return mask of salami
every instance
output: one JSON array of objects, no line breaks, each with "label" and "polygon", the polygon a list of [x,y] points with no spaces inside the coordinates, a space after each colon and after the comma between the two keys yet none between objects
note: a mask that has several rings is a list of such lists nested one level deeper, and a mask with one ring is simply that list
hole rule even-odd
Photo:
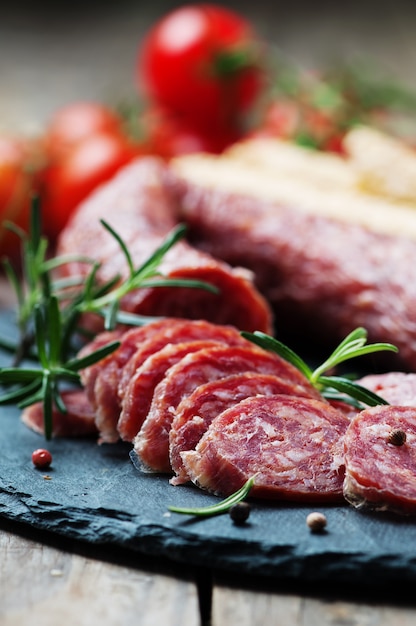
[{"label": "salami", "polygon": [[377,510],[389,510],[398,513],[415,515],[416,511],[416,407],[380,405],[365,410],[352,419],[345,436],[345,455],[346,473],[344,487],[344,495],[347,501],[358,509],[367,508]]},{"label": "salami", "polygon": [[126,388],[122,403],[122,409],[117,425],[117,429],[121,438],[126,441],[132,441],[139,431],[149,411],[151,404],[155,387],[163,378],[168,368],[175,364],[186,355],[204,348],[220,345],[218,341],[200,340],[176,344],[168,344],[144,360],[135,372]]},{"label": "salami", "polygon": [[193,450],[204,433],[217,415],[233,405],[250,396],[283,394],[310,397],[316,397],[314,391],[311,392],[300,386],[276,376],[254,372],[245,372],[209,382],[196,388],[192,393],[181,401],[177,408],[169,434],[169,449],[171,466],[176,475],[170,480],[171,484],[178,485],[190,480],[183,465],[181,455],[184,451]]},{"label": "salami", "polygon": [[134,441],[134,451],[145,466],[154,471],[163,472],[171,472],[169,453],[169,432],[176,409],[182,399],[191,393],[201,384],[227,376],[248,371],[273,374],[287,381],[301,386],[308,390],[312,389],[308,380],[293,366],[275,354],[253,347],[226,346],[205,349],[186,356],[167,371],[165,376],[155,389],[151,406],[148,414]]},{"label": "salami", "polygon": [[[278,317],[279,336],[295,349],[309,345],[315,350],[334,346],[359,325],[367,329],[370,342],[391,342],[399,348],[398,354],[386,352],[377,356],[383,369],[416,370],[416,276],[415,270],[416,244],[404,226],[402,233],[393,233],[396,213],[377,208],[380,201],[367,196],[362,207],[357,196],[349,199],[351,211],[347,210],[337,195],[328,195],[326,190],[303,190],[292,200],[267,200],[263,190],[271,191],[274,185],[271,177],[251,175],[257,182],[250,192],[242,193],[242,170],[232,178],[225,159],[200,156],[181,159],[173,163],[169,172],[171,187],[181,209],[181,215],[188,225],[190,241],[200,249],[231,264],[243,264],[255,274],[257,287],[271,304]],[[415,227],[414,210],[407,208],[406,218]],[[383,232],[370,229],[372,222],[385,227]],[[359,212],[366,225],[353,223]],[[314,202],[311,197],[319,192],[319,202]],[[318,211],[324,204],[329,210]],[[364,210],[368,203],[372,212]]]},{"label": "salami", "polygon": [[[97,436],[97,428],[95,422],[95,413],[90,403],[84,390],[75,389],[63,391],[61,395],[67,410],[67,413],[61,413],[55,406],[52,416],[52,437],[68,437]],[[44,421],[43,404],[40,402],[29,406],[23,410],[21,417],[24,424],[31,429],[40,434],[44,435]]]},{"label": "salami", "polygon": [[389,404],[394,405],[412,406],[416,407],[416,373],[394,372],[389,372],[381,374],[371,374],[364,377],[356,382],[374,392],[386,400]]},{"label": "salami", "polygon": [[141,345],[139,350],[128,360],[122,371],[118,390],[119,396],[122,399],[124,395],[126,388],[135,372],[144,362],[144,360],[168,344],[173,344],[205,339],[225,343],[229,345],[252,345],[248,341],[243,338],[237,328],[231,326],[214,324],[204,320],[183,320],[182,324],[177,322],[170,327],[164,329],[160,332],[154,333]]},{"label": "salami", "polygon": [[250,477],[255,476],[254,485],[250,494],[254,497],[311,502],[335,502],[343,500],[344,463],[343,440],[349,422],[346,417],[328,404],[317,400],[284,395],[250,397],[226,410],[215,418],[195,449],[182,454],[184,465],[193,482],[202,488],[222,496],[229,495],[241,487]]},{"label": "salami", "polygon": [[[108,356],[96,363],[80,371],[80,375],[81,383],[85,390],[90,403],[95,406],[94,388],[97,376],[99,375],[104,363],[110,361],[113,355],[108,355]],[[77,356],[80,358],[85,357],[91,354],[95,351],[114,341],[118,341],[121,337],[123,330],[115,330],[113,331],[105,331],[97,335],[79,351]]]},{"label": "salami", "polygon": [[163,319],[126,331],[120,337],[120,347],[104,359],[91,366],[92,374],[89,367],[82,373],[82,378],[88,381],[88,394],[92,405],[96,412],[96,424],[100,434],[99,443],[110,443],[118,440],[117,422],[120,415],[121,407],[118,396],[118,386],[122,368],[128,360],[139,348],[142,342],[151,337],[151,335],[170,328],[176,324],[182,323],[184,320],[173,319]]},{"label": "salami", "polygon": [[[163,183],[166,167],[163,161],[154,157],[143,157],[125,167],[113,179],[96,190],[79,208],[59,237],[56,253],[60,255],[70,254],[91,257],[100,264],[96,277],[99,282],[105,282],[117,275],[123,280],[129,275],[129,267],[124,254],[118,243],[100,223],[101,218],[116,230],[128,247],[135,267],[139,267],[162,243],[177,222],[175,201]],[[190,246],[183,240],[168,251],[158,268],[163,276],[173,278],[184,278],[208,282],[219,289],[217,294],[199,288],[153,287],[137,289],[126,295],[121,302],[121,308],[126,311],[149,316],[184,317],[194,319],[205,318],[216,323],[236,325],[239,329],[272,331],[273,322],[270,306],[254,285],[254,276],[246,269],[234,267]],[[80,262],[70,262],[62,269],[67,275],[86,276],[91,266]]]}]

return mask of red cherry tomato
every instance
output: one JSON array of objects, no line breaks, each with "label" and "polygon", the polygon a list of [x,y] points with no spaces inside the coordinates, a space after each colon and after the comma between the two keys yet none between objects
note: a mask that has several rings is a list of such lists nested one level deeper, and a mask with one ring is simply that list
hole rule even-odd
[{"label": "red cherry tomato", "polygon": [[230,127],[239,128],[244,117],[257,99],[263,84],[263,73],[259,54],[260,45],[249,22],[233,11],[211,4],[195,4],[176,9],[160,20],[148,33],[138,53],[137,64],[137,80],[140,90],[152,101],[186,117],[192,123],[197,124],[199,128],[224,130]]},{"label": "red cherry tomato", "polygon": [[65,155],[47,168],[44,174],[42,200],[42,211],[43,231],[52,242],[66,224],[74,211],[81,202],[99,185],[110,179],[119,169],[140,154],[140,150],[133,147],[125,137],[119,134],[107,132],[102,132],[93,135],[78,143]]},{"label": "red cherry tomato", "polygon": [[5,226],[5,222],[11,222],[26,232],[28,228],[32,193],[36,186],[37,172],[40,166],[39,161],[40,156],[37,151],[37,144],[31,141],[12,137],[0,137],[0,256],[9,258],[14,262],[20,258],[20,239]]},{"label": "red cherry tomato", "polygon": [[122,131],[120,118],[112,109],[100,103],[89,101],[81,101],[68,104],[57,110],[52,117],[45,132],[44,140],[47,153],[50,159],[58,158],[70,150],[78,143],[95,134],[103,132],[116,133],[121,133]]},{"label": "red cherry tomato", "polygon": [[35,466],[40,469],[46,469],[51,465],[52,461],[52,455],[48,450],[39,448],[33,451],[32,456],[32,461]]}]

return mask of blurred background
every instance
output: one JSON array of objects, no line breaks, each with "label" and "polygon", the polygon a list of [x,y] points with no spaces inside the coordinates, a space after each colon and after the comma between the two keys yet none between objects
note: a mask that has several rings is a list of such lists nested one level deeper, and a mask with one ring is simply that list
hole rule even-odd
[{"label": "blurred background", "polygon": [[[165,0],[154,0],[150,3],[138,0],[125,0],[97,2],[74,0],[70,2],[16,2],[2,8],[0,22],[0,131],[37,132],[58,106],[79,99],[96,99],[111,103],[135,96],[134,75],[135,58],[142,36],[154,22],[169,10],[188,3]],[[284,2],[271,0],[226,0],[218,3],[236,9],[252,21],[259,35],[272,43],[281,54],[304,67],[319,69],[335,59],[350,60],[370,59],[376,61],[380,69],[409,85],[416,84],[416,1],[408,0],[338,2],[325,0]]]}]

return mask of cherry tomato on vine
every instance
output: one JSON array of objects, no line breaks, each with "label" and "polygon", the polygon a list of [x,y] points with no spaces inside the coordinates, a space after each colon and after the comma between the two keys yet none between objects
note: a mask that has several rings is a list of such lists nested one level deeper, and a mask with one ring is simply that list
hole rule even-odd
[{"label": "cherry tomato on vine", "polygon": [[43,230],[50,240],[54,241],[80,203],[97,187],[111,178],[121,168],[141,153],[140,149],[132,145],[125,136],[112,132],[105,131],[91,135],[79,142],[67,153],[61,158],[49,165],[44,173],[41,199]]},{"label": "cherry tomato on vine", "polygon": [[151,28],[138,51],[136,76],[139,89],[151,101],[185,117],[200,128],[210,130],[215,129],[240,128],[245,116],[254,104],[263,87],[263,72],[259,42],[250,23],[236,12],[213,4],[195,4],[179,8],[166,15]]}]

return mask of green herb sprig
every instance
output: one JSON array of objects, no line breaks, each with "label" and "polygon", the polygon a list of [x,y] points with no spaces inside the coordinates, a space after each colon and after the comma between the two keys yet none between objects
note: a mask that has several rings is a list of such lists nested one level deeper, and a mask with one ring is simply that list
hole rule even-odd
[{"label": "green herb sprig", "polygon": [[301,371],[314,387],[327,399],[338,399],[354,405],[360,407],[362,403],[372,406],[380,404],[388,404],[384,399],[345,376],[326,375],[324,374],[344,362],[358,357],[385,350],[394,352],[398,352],[397,347],[389,343],[381,343],[367,344],[367,332],[363,327],[358,327],[349,334],[323,363],[315,369],[310,368],[302,358],[284,344],[272,337],[259,331],[251,333],[245,331],[241,333],[245,338],[265,349],[274,352],[292,364]]},{"label": "green herb sprig", "polygon": [[[0,404],[15,402],[21,409],[37,402],[42,402],[43,406],[45,436],[49,439],[52,433],[52,416],[54,405],[63,413],[67,411],[60,393],[61,383],[80,384],[79,371],[105,357],[118,347],[119,342],[112,342],[83,358],[76,357],[79,346],[79,337],[85,332],[80,322],[84,314],[96,314],[104,319],[104,327],[110,331],[118,324],[142,325],[155,319],[129,313],[121,309],[122,299],[131,291],[146,287],[186,287],[202,289],[218,294],[217,288],[202,281],[163,277],[158,268],[165,255],[185,234],[185,225],[179,225],[171,231],[154,252],[143,264],[136,268],[128,248],[120,236],[102,219],[101,224],[117,241],[125,257],[129,270],[127,278],[122,280],[116,275],[104,284],[97,282],[97,273],[101,265],[92,259],[81,257],[47,257],[48,242],[41,234],[40,204],[35,200],[32,208],[30,228],[28,235],[13,225],[8,225],[21,238],[23,281],[8,260],[5,264],[5,270],[17,296],[17,321],[19,337],[13,348],[9,341],[3,342],[3,347],[14,350],[14,360],[11,367],[0,368],[0,384],[12,388],[0,396]],[[78,261],[92,265],[88,276],[67,280],[53,280],[55,270],[70,261]],[[34,367],[21,367],[24,359],[35,361]]]},{"label": "green herb sprig", "polygon": [[215,504],[204,507],[188,508],[184,507],[184,508],[172,506],[168,506],[168,510],[175,513],[200,517],[208,517],[227,513],[233,505],[244,500],[249,494],[254,484],[255,476],[252,476],[245,482],[243,486],[228,497]]}]

